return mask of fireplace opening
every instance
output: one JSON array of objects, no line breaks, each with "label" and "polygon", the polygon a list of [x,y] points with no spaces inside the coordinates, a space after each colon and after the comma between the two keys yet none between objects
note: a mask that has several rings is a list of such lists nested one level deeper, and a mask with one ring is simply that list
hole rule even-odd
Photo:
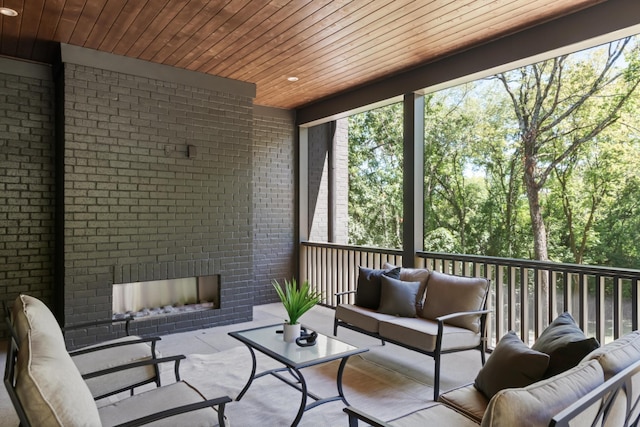
[{"label": "fireplace opening", "polygon": [[220,275],[215,275],[204,276],[117,284],[113,284],[112,299],[112,307],[113,319],[120,319],[130,315],[136,318],[151,316],[165,315],[220,308]]}]

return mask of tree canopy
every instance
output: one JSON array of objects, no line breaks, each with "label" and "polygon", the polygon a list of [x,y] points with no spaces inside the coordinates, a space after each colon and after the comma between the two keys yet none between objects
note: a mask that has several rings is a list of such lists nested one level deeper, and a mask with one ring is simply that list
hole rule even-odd
[{"label": "tree canopy", "polygon": [[[628,38],[585,51],[555,58],[425,96],[424,219],[425,250],[640,268],[640,142],[636,119],[640,105],[640,55],[636,38]],[[352,116],[349,121],[349,242],[355,244],[396,248],[402,246],[402,104],[396,104]]]}]

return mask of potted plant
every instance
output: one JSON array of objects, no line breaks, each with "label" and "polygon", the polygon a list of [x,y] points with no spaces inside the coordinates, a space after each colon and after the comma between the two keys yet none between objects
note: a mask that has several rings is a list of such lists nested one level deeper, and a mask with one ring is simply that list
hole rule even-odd
[{"label": "potted plant", "polygon": [[290,281],[285,279],[284,288],[275,279],[272,284],[278,295],[289,317],[285,323],[283,333],[285,341],[292,342],[300,336],[300,324],[298,321],[300,317],[318,303],[321,299],[321,293],[314,291],[306,280],[300,287],[297,286],[295,278]]}]

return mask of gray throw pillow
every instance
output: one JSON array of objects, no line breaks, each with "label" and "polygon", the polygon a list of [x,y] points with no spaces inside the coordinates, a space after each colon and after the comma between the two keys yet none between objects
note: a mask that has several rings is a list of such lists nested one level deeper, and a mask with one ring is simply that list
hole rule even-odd
[{"label": "gray throw pillow", "polygon": [[416,317],[416,302],[419,290],[421,285],[420,282],[407,282],[392,278],[382,274],[381,279],[381,294],[378,312],[403,317]]},{"label": "gray throw pillow", "polygon": [[532,349],[548,354],[550,358],[549,366],[545,375],[545,379],[567,370],[575,366],[588,354],[599,347],[599,342],[594,338],[587,338],[583,331],[579,327],[569,312],[565,312],[560,315],[545,329],[532,346]]},{"label": "gray throw pillow", "polygon": [[359,273],[355,299],[355,305],[376,310],[378,309],[380,303],[381,281],[381,277],[383,274],[391,278],[399,279],[401,267],[386,270],[378,269],[371,269],[363,267],[359,267]]},{"label": "gray throw pillow", "polygon": [[510,331],[501,338],[485,364],[476,377],[474,386],[490,400],[501,389],[524,387],[542,379],[549,363],[549,358],[547,354],[530,349],[513,331]]}]

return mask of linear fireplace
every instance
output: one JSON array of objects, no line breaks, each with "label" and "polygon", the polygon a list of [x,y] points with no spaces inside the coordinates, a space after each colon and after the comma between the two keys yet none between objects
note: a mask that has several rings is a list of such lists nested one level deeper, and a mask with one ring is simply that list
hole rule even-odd
[{"label": "linear fireplace", "polygon": [[117,284],[113,284],[112,310],[114,319],[119,319],[131,314],[135,318],[151,316],[166,315],[203,310],[220,308],[220,275],[208,275],[203,276]]}]

